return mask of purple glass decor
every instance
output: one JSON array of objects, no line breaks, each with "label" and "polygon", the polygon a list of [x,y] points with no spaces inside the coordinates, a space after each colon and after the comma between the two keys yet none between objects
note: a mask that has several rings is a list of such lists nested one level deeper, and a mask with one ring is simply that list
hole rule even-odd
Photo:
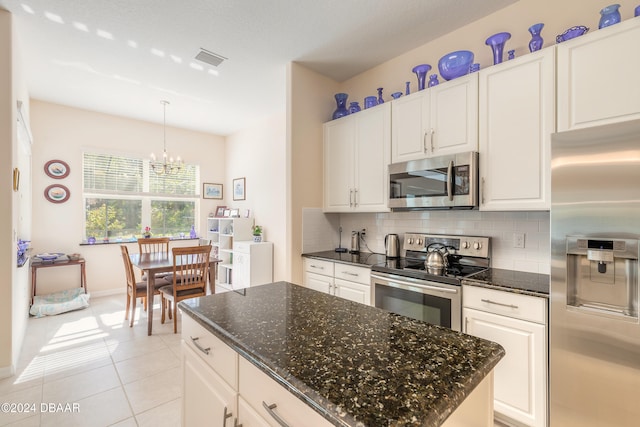
[{"label": "purple glass decor", "polygon": [[529,43],[529,47],[530,53],[541,49],[543,45],[544,41],[540,34],[544,25],[543,23],[538,23],[531,26],[528,30],[532,37]]},{"label": "purple glass decor", "polygon": [[397,99],[402,96],[402,92],[395,92],[391,94],[391,95],[393,99]]},{"label": "purple glass decor", "polygon": [[480,65],[479,63],[475,63],[470,66],[470,73],[476,72],[480,70]]},{"label": "purple glass decor", "polygon": [[474,55],[472,51],[465,50],[451,52],[445,55],[438,61],[438,69],[442,78],[446,80],[450,80],[468,74],[470,70],[470,66],[474,60]]},{"label": "purple glass decor", "polygon": [[429,76],[428,87],[432,87],[437,85],[439,84],[438,75],[436,74],[432,74]]},{"label": "purple glass decor", "polygon": [[373,107],[377,105],[377,97],[375,96],[368,96],[364,98],[364,108],[367,109]]},{"label": "purple glass decor", "polygon": [[362,110],[357,100],[353,102],[351,102],[348,110],[349,112],[349,114],[353,114]]},{"label": "purple glass decor", "polygon": [[348,94],[344,93],[338,93],[334,96],[337,104],[337,108],[333,113],[332,118],[335,119],[348,115],[349,113],[346,107],[347,97],[348,99]]},{"label": "purple glass decor", "polygon": [[493,60],[494,65],[502,62],[504,46],[507,40],[511,39],[511,34],[507,32],[502,32],[493,35],[486,39],[485,44],[491,47],[493,54]]},{"label": "purple glass decor", "polygon": [[409,95],[410,93],[410,82],[406,82],[405,84],[406,86],[405,91],[405,95]]},{"label": "purple glass decor", "polygon": [[580,25],[581,26],[575,26],[568,29],[560,35],[556,36],[556,43],[560,43],[585,34],[589,31],[588,27]]},{"label": "purple glass decor", "polygon": [[634,17],[640,16],[640,5],[638,6],[634,9]]},{"label": "purple glass decor", "polygon": [[621,16],[619,11],[620,5],[618,4],[613,4],[603,8],[600,12],[601,16],[599,22],[599,29],[612,25],[619,23],[621,19]]},{"label": "purple glass decor", "polygon": [[377,102],[380,104],[384,103],[384,100],[382,95],[383,89],[384,88],[377,88],[378,98]]},{"label": "purple glass decor", "polygon": [[416,75],[418,80],[418,91],[424,90],[425,86],[425,82],[427,73],[431,70],[432,67],[428,64],[422,64],[414,67],[412,70]]},{"label": "purple glass decor", "polygon": [[515,58],[515,50],[509,50],[508,53],[508,60],[511,60]]}]

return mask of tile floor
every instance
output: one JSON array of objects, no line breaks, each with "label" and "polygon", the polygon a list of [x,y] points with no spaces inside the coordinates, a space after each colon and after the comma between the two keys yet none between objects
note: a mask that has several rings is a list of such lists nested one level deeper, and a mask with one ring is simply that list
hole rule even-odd
[{"label": "tile floor", "polygon": [[154,313],[153,336],[146,335],[146,314],[138,303],[134,327],[130,328],[124,320],[125,295],[93,298],[89,308],[56,316],[29,320],[21,356],[14,377],[0,380],[0,403],[26,404],[32,412],[12,413],[0,412],[0,426],[76,426],[80,427],[107,426],[180,426],[181,397],[180,334],[173,334],[173,321],[160,324],[159,303]]}]

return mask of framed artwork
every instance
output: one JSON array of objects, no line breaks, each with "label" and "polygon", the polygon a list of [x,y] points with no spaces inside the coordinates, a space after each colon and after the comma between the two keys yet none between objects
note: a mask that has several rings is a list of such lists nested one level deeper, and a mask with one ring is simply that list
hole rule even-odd
[{"label": "framed artwork", "polygon": [[245,179],[244,177],[242,178],[237,178],[233,180],[233,200],[245,200]]},{"label": "framed artwork", "polygon": [[70,196],[70,192],[66,186],[57,184],[54,184],[47,187],[44,191],[44,195],[47,200],[53,203],[63,203],[67,201]]},{"label": "framed artwork", "polygon": [[218,206],[216,209],[215,217],[224,217],[224,213],[226,208],[226,206]]},{"label": "framed artwork", "polygon": [[223,184],[211,183],[203,183],[203,191],[202,195],[204,199],[223,199]]},{"label": "framed artwork", "polygon": [[245,209],[244,213],[244,217],[247,218],[251,217],[250,216],[250,209]]},{"label": "framed artwork", "polygon": [[46,163],[44,167],[45,173],[50,177],[56,179],[63,179],[69,175],[70,169],[67,163],[63,161],[59,160],[51,160]]},{"label": "framed artwork", "polygon": [[224,208],[226,209],[224,209],[223,217],[227,217],[226,218],[230,217],[230,213],[231,211],[232,210]]},{"label": "framed artwork", "polygon": [[235,208],[236,209],[231,209],[230,216],[230,217],[235,218],[239,218],[240,216],[239,209]]}]

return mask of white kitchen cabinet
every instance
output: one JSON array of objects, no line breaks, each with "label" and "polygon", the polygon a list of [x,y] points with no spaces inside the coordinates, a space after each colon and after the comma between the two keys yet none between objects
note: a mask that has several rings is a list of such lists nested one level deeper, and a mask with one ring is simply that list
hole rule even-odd
[{"label": "white kitchen cabinet", "polygon": [[637,46],[640,35],[640,19],[629,19],[614,25],[607,27],[557,45],[558,55],[557,79],[558,83],[558,131],[564,131],[631,120],[640,119],[640,85],[638,85],[638,71],[640,67],[640,52]]},{"label": "white kitchen cabinet", "polygon": [[389,211],[387,205],[388,197],[387,167],[390,160],[391,128],[391,108],[389,102],[324,124],[324,212],[382,212]]},{"label": "white kitchen cabinet", "polygon": [[234,290],[273,282],[273,243],[269,242],[237,241],[233,242],[233,274],[232,287]]},{"label": "white kitchen cabinet", "polygon": [[479,337],[496,342],[504,347],[506,354],[495,368],[494,387],[494,405],[495,417],[508,423],[514,421],[530,427],[543,427],[547,425],[548,374],[547,339],[547,304],[544,298],[523,295],[465,285],[463,289],[463,306],[464,332]]},{"label": "white kitchen cabinet", "polygon": [[555,130],[555,47],[550,47],[479,71],[479,153],[480,181],[480,210],[491,211],[530,210],[550,210],[550,136]]},{"label": "white kitchen cabinet", "polygon": [[392,101],[392,147],[391,162],[393,163],[461,152],[478,150],[478,76],[473,73]]},{"label": "white kitchen cabinet", "polygon": [[367,305],[371,305],[370,288],[370,269],[342,263],[337,263],[311,258],[304,258],[305,269],[304,276],[304,286],[322,292]]}]

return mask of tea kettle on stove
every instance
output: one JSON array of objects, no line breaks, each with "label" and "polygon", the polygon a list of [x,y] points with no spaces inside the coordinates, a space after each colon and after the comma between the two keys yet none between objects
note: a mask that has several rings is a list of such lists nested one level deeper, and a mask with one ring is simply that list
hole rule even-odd
[{"label": "tea kettle on stove", "polygon": [[440,243],[436,242],[431,244],[427,246],[427,254],[425,262],[425,267],[429,272],[442,273],[448,266],[448,259],[449,253],[446,246]]},{"label": "tea kettle on stove", "polygon": [[387,258],[399,258],[399,250],[400,248],[398,234],[387,234],[384,239],[385,247],[385,254]]}]

